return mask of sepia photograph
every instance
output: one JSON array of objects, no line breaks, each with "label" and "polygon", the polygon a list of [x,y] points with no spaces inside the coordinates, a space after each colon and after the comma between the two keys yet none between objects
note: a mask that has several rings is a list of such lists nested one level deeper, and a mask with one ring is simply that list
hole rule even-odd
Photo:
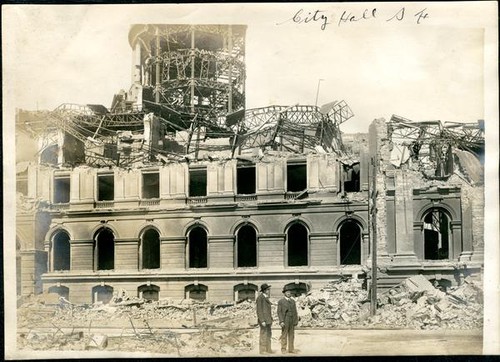
[{"label": "sepia photograph", "polygon": [[500,278],[498,152],[498,4],[493,1],[456,2],[380,2],[148,4],[94,5],[6,5],[2,6],[3,142],[3,217],[5,359],[136,358],[372,356],[479,356],[500,354],[499,323]]}]

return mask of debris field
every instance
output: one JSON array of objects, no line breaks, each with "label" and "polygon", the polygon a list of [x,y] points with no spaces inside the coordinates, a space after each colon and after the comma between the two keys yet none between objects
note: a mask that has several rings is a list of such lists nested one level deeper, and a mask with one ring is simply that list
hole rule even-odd
[{"label": "debris field", "polygon": [[[176,301],[165,299],[157,301],[148,301],[134,297],[114,298],[109,304],[75,305],[55,294],[43,294],[28,299],[18,307],[18,348],[30,350],[98,350],[143,352],[165,354],[176,356],[199,356],[250,353],[258,347],[258,326],[256,322],[255,302],[247,300],[220,304],[188,300]],[[322,288],[296,298],[300,320],[297,329],[482,329],[483,313],[482,287],[476,282],[468,279],[459,287],[452,287],[445,291],[436,288],[420,274],[407,279],[397,286],[379,294],[377,311],[374,317],[370,315],[370,299],[360,280],[352,279],[332,281]],[[278,298],[272,296],[275,323],[274,328],[278,327],[276,311]],[[274,337],[280,334],[275,332]]]}]

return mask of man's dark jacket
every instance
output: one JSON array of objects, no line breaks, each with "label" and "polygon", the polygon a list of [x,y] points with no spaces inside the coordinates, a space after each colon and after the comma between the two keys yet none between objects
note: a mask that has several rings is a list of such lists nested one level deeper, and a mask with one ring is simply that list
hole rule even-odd
[{"label": "man's dark jacket", "polygon": [[298,324],[298,317],[296,305],[294,300],[290,298],[289,300],[283,298],[279,300],[277,314],[278,312],[279,323],[285,323],[286,326],[292,325],[295,326]]},{"label": "man's dark jacket", "polygon": [[256,302],[257,315],[259,326],[263,322],[265,322],[267,326],[268,325],[272,324],[271,303],[268,297],[263,293],[259,293]]}]

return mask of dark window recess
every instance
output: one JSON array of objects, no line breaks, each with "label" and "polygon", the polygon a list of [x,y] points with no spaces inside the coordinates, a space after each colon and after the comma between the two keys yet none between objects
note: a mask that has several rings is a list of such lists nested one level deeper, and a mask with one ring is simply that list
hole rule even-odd
[{"label": "dark window recess", "polygon": [[207,286],[199,284],[200,285],[191,285],[186,287],[186,292],[188,293],[188,297],[195,300],[199,301],[203,301],[206,299],[208,288]]},{"label": "dark window recess", "polygon": [[57,294],[61,297],[66,298],[64,299],[69,300],[69,288],[64,286],[53,286],[48,288],[48,293],[53,293]]},{"label": "dark window recess", "polygon": [[306,228],[301,224],[295,222],[288,230],[287,237],[288,235],[288,266],[304,266],[308,265],[308,233]]},{"label": "dark window recess", "polygon": [[142,299],[149,301],[158,301],[159,299],[159,293],[160,289],[158,286],[154,285],[143,285],[138,288],[139,296],[140,298],[142,293]]},{"label": "dark window recess", "polygon": [[285,287],[290,290],[293,297],[298,297],[304,294],[304,295],[308,293],[309,291],[307,284],[303,283],[294,284],[296,283],[290,283],[285,286]]},{"label": "dark window recess", "polygon": [[103,201],[114,200],[114,176],[112,175],[101,175],[103,176],[98,176],[98,201]]},{"label": "dark window recess", "polygon": [[41,153],[40,162],[42,164],[49,164],[56,165],[58,162],[58,155],[59,147],[56,143],[56,145],[52,145],[48,147]]},{"label": "dark window recess", "polygon": [[200,227],[195,227],[189,234],[189,268],[207,268],[207,234],[205,230]]},{"label": "dark window recess", "polygon": [[346,221],[341,225],[340,230],[340,257],[341,265],[357,265],[361,264],[361,230],[359,226],[356,222],[352,221]]},{"label": "dark window recess", "polygon": [[246,225],[239,229],[237,236],[237,267],[255,267],[257,264],[257,238],[255,229],[252,226]]},{"label": "dark window recess", "polygon": [[240,301],[248,300],[249,301],[255,301],[256,299],[256,289],[250,288],[246,288],[248,289],[240,289],[237,294],[237,300]]},{"label": "dark window recess", "polygon": [[159,173],[146,173],[142,175],[143,177],[143,183],[142,192],[143,198],[148,199],[155,198],[159,198],[160,181],[159,180]]},{"label": "dark window recess", "polygon": [[256,194],[256,174],[255,167],[237,167],[237,194]]},{"label": "dark window recess", "polygon": [[53,271],[62,270],[70,270],[70,241],[69,235],[65,232],[58,232],[53,239]]},{"label": "dark window recess", "polygon": [[70,199],[70,178],[68,177],[59,177],[54,179],[54,203],[69,203]]},{"label": "dark window recess", "polygon": [[439,209],[433,209],[428,212],[424,218],[424,258],[428,260],[434,260],[449,259],[449,223],[447,215]]},{"label": "dark window recess", "polygon": [[343,165],[343,182],[344,188],[342,189],[346,192],[360,192],[360,167],[359,163],[356,163],[352,165]]},{"label": "dark window recess", "polygon": [[206,169],[201,169],[199,170],[190,170],[189,175],[189,196],[207,196],[207,174]]},{"label": "dark window recess", "polygon": [[106,285],[102,286],[100,285],[92,288],[92,299],[93,303],[100,302],[104,303],[105,304],[109,303],[113,296],[113,287]]},{"label": "dark window recess", "polygon": [[287,164],[287,191],[292,192],[304,191],[307,187],[307,168],[305,164]]},{"label": "dark window recess", "polygon": [[16,192],[22,193],[25,196],[29,195],[28,194],[28,183],[27,179],[17,179],[16,184]]},{"label": "dark window recess", "polygon": [[147,269],[155,269],[160,267],[160,240],[158,232],[152,229],[149,229],[143,234],[142,239],[142,268]]},{"label": "dark window recess", "polygon": [[114,236],[112,232],[108,229],[103,229],[97,233],[95,240],[95,252],[96,256],[97,270],[109,270],[114,269]]}]

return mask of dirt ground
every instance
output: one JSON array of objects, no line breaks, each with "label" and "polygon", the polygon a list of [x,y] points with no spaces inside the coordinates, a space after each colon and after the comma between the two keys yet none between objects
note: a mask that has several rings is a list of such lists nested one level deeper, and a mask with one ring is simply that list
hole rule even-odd
[{"label": "dirt ground", "polygon": [[[17,349],[29,353],[84,351],[88,353],[144,353],[156,355],[181,357],[226,356],[253,356],[258,354],[258,331],[254,301],[247,301],[214,303],[189,300],[175,301],[169,300],[147,301],[121,293],[108,304],[76,305],[54,294],[38,295],[20,302],[18,312]],[[335,281],[318,290],[296,298],[300,320],[296,335],[296,347],[301,355],[329,355],[480,354],[482,347],[482,320],[483,316],[482,289],[472,281],[452,290],[444,291],[435,288],[422,276],[411,278],[380,296],[376,315],[370,316],[368,293],[357,280]],[[279,329],[273,329],[273,348],[279,352]],[[273,299],[273,317],[277,322],[276,305],[277,299]]]}]

